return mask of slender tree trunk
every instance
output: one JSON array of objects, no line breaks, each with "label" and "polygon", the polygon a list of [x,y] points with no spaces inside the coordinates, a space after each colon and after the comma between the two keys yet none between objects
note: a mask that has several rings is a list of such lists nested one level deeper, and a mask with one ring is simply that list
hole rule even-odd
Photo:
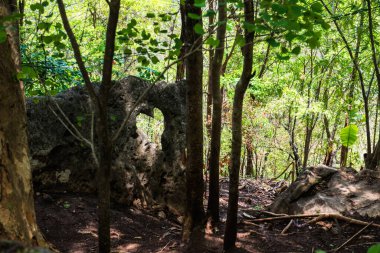
[{"label": "slender tree trunk", "polygon": [[[227,215],[226,226],[224,238],[224,250],[234,249],[237,235],[237,221],[238,205],[239,189],[238,191],[239,177],[240,161],[242,138],[242,113],[244,96],[250,81],[253,76],[252,72],[253,58],[253,43],[254,33],[245,30],[245,44],[242,48],[243,62],[243,70],[239,81],[236,86],[233,103],[232,122],[232,140],[230,173],[229,190],[229,197]],[[249,23],[254,23],[254,6],[252,0],[246,0],[244,3],[244,11],[245,21]]]},{"label": "slender tree trunk", "polygon": [[253,152],[251,143],[248,142],[246,145],[247,158],[246,175],[247,176],[252,176],[253,174]]},{"label": "slender tree trunk", "polygon": [[[46,246],[45,242],[38,229],[36,222],[34,207],[32,182],[31,169],[28,155],[29,151],[26,130],[26,114],[23,91],[19,82],[16,77],[20,66],[19,50],[17,28],[17,22],[12,23],[5,23],[7,35],[6,41],[0,44],[0,50],[1,54],[0,61],[0,240],[17,240],[30,245],[35,245]],[[16,9],[16,1],[8,1],[0,0],[0,19],[11,15]]]},{"label": "slender tree trunk", "polygon": [[[209,59],[208,80],[207,92],[206,107],[206,122],[207,136],[211,138],[212,118],[213,95],[212,79],[213,71],[213,61],[215,52],[212,47],[211,45],[209,48]],[[209,27],[208,31],[210,38],[214,33],[213,24],[215,20],[215,16],[211,15],[209,17]],[[215,0],[208,0],[209,9],[214,11]]]},{"label": "slender tree trunk", "polygon": [[327,166],[332,166],[332,165],[333,159],[332,161],[333,156],[334,138],[334,137],[330,130],[330,126],[328,118],[325,115],[324,117],[324,125],[326,133],[327,139],[327,148],[323,164]]},{"label": "slender tree trunk", "polygon": [[[366,0],[367,4],[368,14],[368,23],[369,33],[372,55],[373,64],[376,76],[378,91],[378,100],[380,100],[380,70],[379,68],[376,54],[377,54],[375,46],[375,40],[373,32],[373,22],[372,13],[371,0]],[[376,146],[374,150],[373,154],[368,153],[368,161],[365,162],[370,166],[365,166],[369,169],[373,170],[377,169],[380,170],[380,135]],[[376,136],[376,133],[373,135]]]},{"label": "slender tree trunk", "polygon": [[257,151],[258,150],[254,149],[255,159],[255,180],[257,180],[259,176],[260,172],[259,164],[258,160],[258,156]]},{"label": "slender tree trunk", "polygon": [[236,32],[236,33],[232,46],[230,50],[227,54],[221,68],[221,75],[224,76],[226,72],[228,63],[232,56],[234,52],[237,45],[237,39],[240,34],[241,34],[241,30],[238,26]]},{"label": "slender tree trunk", "polygon": [[194,0],[185,0],[186,8],[185,13],[186,23],[186,30],[185,43],[190,47],[197,49],[193,54],[189,55],[186,59],[186,68],[187,90],[186,94],[187,106],[186,144],[187,148],[186,179],[186,192],[187,200],[186,205],[185,220],[183,230],[183,240],[188,243],[187,252],[201,252],[200,247],[203,245],[199,242],[203,240],[203,230],[205,213],[203,206],[203,194],[204,190],[203,173],[203,129],[202,106],[202,98],[203,54],[201,49],[202,43],[202,36],[196,33],[193,27],[197,24],[202,25],[202,20],[195,20],[188,17],[189,12],[195,14],[202,16],[201,8],[194,6]]},{"label": "slender tree trunk", "polygon": [[86,88],[94,105],[97,119],[96,127],[99,158],[99,165],[97,169],[98,212],[98,242],[99,252],[106,253],[110,252],[111,248],[110,233],[110,178],[112,159],[112,139],[109,132],[107,104],[110,90],[112,86],[112,72],[115,43],[116,30],[118,22],[120,6],[120,0],[111,0],[107,2],[109,6],[109,14],[107,26],[104,57],[103,64],[102,79],[98,94],[96,92],[92,84],[81,54],[80,49],[75,36],[70,26],[63,1],[64,0],[57,0],[58,5],[63,24],[68,36],[74,52],[74,55],[84,80]]},{"label": "slender tree trunk", "polygon": [[103,252],[107,253],[111,251],[110,232],[110,179],[112,159],[112,143],[109,131],[108,116],[108,104],[109,92],[112,86],[111,80],[112,78],[113,56],[114,58],[116,31],[118,22],[120,6],[120,0],[111,0],[109,3],[109,16],[106,35],[106,47],[104,55],[102,80],[99,92],[99,98],[100,102],[97,109],[98,113],[97,117],[98,117],[97,129],[99,153],[99,167],[97,172],[98,192],[98,234],[99,252]]},{"label": "slender tree trunk", "polygon": [[220,153],[221,141],[222,119],[222,97],[220,87],[221,68],[223,59],[226,29],[227,9],[227,5],[225,0],[218,0],[218,11],[219,15],[218,20],[219,25],[217,29],[217,38],[219,41],[219,46],[215,49],[215,53],[213,57],[211,67],[210,82],[212,89],[213,98],[212,101],[213,105],[211,138],[209,166],[210,176],[209,190],[208,207],[207,211],[211,218],[212,224],[219,222],[219,169]]},{"label": "slender tree trunk", "polygon": [[293,119],[291,116],[291,108],[289,109],[288,118],[288,123],[286,127],[285,125],[285,130],[287,130],[289,137],[289,144],[293,154],[294,165],[297,176],[300,171],[301,165],[301,160],[298,151],[298,149],[295,138],[295,129],[297,121],[297,117],[295,116]]},{"label": "slender tree trunk", "polygon": [[[183,43],[184,42],[185,30],[185,21],[186,23],[185,16],[185,4],[181,1],[180,0],[180,5],[181,25],[181,32],[180,39]],[[185,73],[185,68],[184,61],[182,60],[178,62],[177,66],[176,77],[176,81],[180,81],[184,79]],[[178,57],[180,60],[186,54],[185,49],[186,51],[186,47],[183,45],[181,48],[180,53]]]},{"label": "slender tree trunk", "polygon": [[246,149],[243,149],[243,153],[242,160],[240,168],[240,175],[243,176],[244,176],[244,170],[246,159]]}]

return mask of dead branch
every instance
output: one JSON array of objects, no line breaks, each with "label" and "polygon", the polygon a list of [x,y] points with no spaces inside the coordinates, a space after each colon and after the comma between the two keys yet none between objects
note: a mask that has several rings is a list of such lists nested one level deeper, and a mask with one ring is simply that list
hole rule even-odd
[{"label": "dead branch", "polygon": [[285,234],[292,224],[294,220],[292,219],[291,219],[287,226],[284,228],[280,234],[283,235]]},{"label": "dead branch", "polygon": [[317,217],[321,215],[322,214],[299,214],[297,215],[290,215],[280,216],[265,218],[255,219],[251,221],[256,222],[263,222],[276,220],[289,219],[302,218],[306,218]]},{"label": "dead branch", "polygon": [[340,214],[321,214],[312,220],[306,223],[306,225],[314,223],[324,219],[332,218],[334,219],[346,221],[346,222],[359,225],[363,225],[365,226],[369,225],[380,228],[380,224],[373,223],[373,222],[371,223],[359,220],[344,216]]},{"label": "dead branch", "polygon": [[251,225],[257,227],[261,227],[261,226],[249,221],[245,220],[241,221],[242,224],[247,225]]},{"label": "dead branch", "polygon": [[279,214],[268,211],[263,210],[259,210],[259,212],[267,214],[273,216],[278,217],[287,216],[287,214]]},{"label": "dead branch", "polygon": [[374,223],[372,222],[370,223],[369,223],[364,227],[361,229],[347,240],[347,241],[342,244],[342,245],[332,251],[336,252],[340,250],[342,248],[348,243],[356,237],[361,233],[367,228]]},{"label": "dead branch", "polygon": [[305,226],[319,221],[321,220],[330,218],[334,219],[342,220],[353,224],[362,225],[366,225],[370,224],[372,226],[380,228],[380,224],[373,223],[369,223],[364,221],[359,220],[344,216],[340,214],[330,213],[325,213],[321,214],[304,214],[292,215],[273,217],[257,219],[252,220],[252,222],[263,222],[276,220],[293,219],[309,218],[316,217],[310,221],[305,224]]}]

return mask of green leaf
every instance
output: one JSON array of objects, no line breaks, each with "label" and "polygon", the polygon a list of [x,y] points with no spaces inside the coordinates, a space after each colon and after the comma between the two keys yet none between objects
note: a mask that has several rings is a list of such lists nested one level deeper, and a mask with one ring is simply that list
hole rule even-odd
[{"label": "green leaf", "polygon": [[70,208],[70,206],[71,206],[69,202],[65,201],[63,204],[63,207],[66,209]]},{"label": "green leaf", "polygon": [[238,34],[236,38],[236,42],[239,47],[243,47],[245,44],[245,38],[242,36],[244,35]]},{"label": "green leaf", "polygon": [[282,46],[281,48],[281,52],[282,54],[286,54],[290,52],[289,51],[286,47]]},{"label": "green leaf", "polygon": [[194,6],[197,7],[201,8],[206,7],[206,5],[205,0],[195,0],[194,2]]},{"label": "green leaf", "polygon": [[84,116],[80,115],[76,117],[76,122],[79,127],[82,127],[82,123],[84,120],[85,119]]},{"label": "green leaf", "polygon": [[36,72],[32,67],[24,66],[21,71],[17,74],[17,78],[20,79],[32,79],[37,77],[38,76]]},{"label": "green leaf", "polygon": [[380,253],[380,244],[376,244],[372,246],[368,249],[367,253]]},{"label": "green leaf", "polygon": [[115,115],[110,115],[111,122],[112,121],[114,122],[119,118]]},{"label": "green leaf", "polygon": [[292,32],[288,32],[285,36],[285,39],[289,42],[290,42],[298,36],[296,34]]},{"label": "green leaf", "polygon": [[211,45],[210,46],[215,48],[219,46],[220,42],[218,39],[213,39],[215,38],[212,37],[208,38],[205,42],[205,44]]},{"label": "green leaf", "polygon": [[311,9],[315,12],[320,13],[323,11],[323,6],[320,2],[316,2],[311,5]]},{"label": "green leaf", "polygon": [[50,28],[52,24],[53,23],[46,22],[42,22],[38,24],[37,27],[42,30],[48,31]]},{"label": "green leaf", "polygon": [[289,60],[290,59],[290,55],[286,54],[276,54],[276,57],[280,60]]},{"label": "green leaf", "polygon": [[48,44],[52,42],[53,41],[53,37],[51,36],[44,36],[43,39],[44,43]]},{"label": "green leaf", "polygon": [[326,251],[318,249],[314,252],[317,253],[326,253]]},{"label": "green leaf", "polygon": [[273,11],[278,13],[279,14],[285,14],[287,12],[287,8],[284,6],[279,4],[273,3],[272,5],[272,9]]},{"label": "green leaf", "polygon": [[280,43],[278,42],[273,38],[269,38],[268,40],[267,38],[267,42],[270,46],[274,47],[276,47],[280,46]]},{"label": "green leaf", "polygon": [[292,49],[291,53],[296,55],[300,54],[301,50],[301,47],[300,46],[296,46],[296,47]]},{"label": "green leaf", "polygon": [[148,18],[155,18],[155,14],[153,13],[147,13],[146,16]]},{"label": "green leaf", "polygon": [[199,23],[197,23],[194,27],[195,34],[196,33],[200,35],[206,34],[205,33],[205,32],[201,24]]},{"label": "green leaf", "polygon": [[128,28],[132,28],[137,25],[137,23],[136,19],[131,19],[130,23],[126,26],[128,26]]},{"label": "green leaf", "polygon": [[314,36],[310,38],[306,40],[306,41],[312,50],[313,49],[314,49],[320,46],[319,38]]},{"label": "green leaf", "polygon": [[255,25],[249,22],[244,22],[244,23],[243,25],[245,29],[249,32],[253,32],[255,29]]},{"label": "green leaf", "polygon": [[216,12],[213,10],[207,10],[205,14],[202,16],[207,17],[211,17],[216,15]]},{"label": "green leaf", "polygon": [[358,127],[355,125],[352,124],[342,129],[340,133],[340,138],[343,146],[348,147],[352,146],[356,141],[358,138]]},{"label": "green leaf", "polygon": [[159,59],[155,56],[153,56],[150,58],[153,64],[157,64],[159,61]]},{"label": "green leaf", "polygon": [[38,10],[40,14],[41,13],[44,13],[44,7],[43,5],[39,3],[34,3],[36,4],[31,4],[30,7],[31,10],[34,11]]},{"label": "green leaf", "polygon": [[188,16],[190,19],[199,20],[201,19],[201,16],[197,14],[193,13],[188,13]]}]

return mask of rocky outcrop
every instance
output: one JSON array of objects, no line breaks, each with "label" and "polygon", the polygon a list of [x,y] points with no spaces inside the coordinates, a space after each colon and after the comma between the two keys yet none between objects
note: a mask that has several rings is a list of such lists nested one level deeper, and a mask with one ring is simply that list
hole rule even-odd
[{"label": "rocky outcrop", "polygon": [[[115,145],[113,154],[112,183],[112,197],[116,202],[130,204],[135,201],[145,205],[156,201],[165,203],[177,210],[182,210],[184,199],[184,163],[183,159],[185,147],[185,86],[183,82],[168,84],[163,82],[155,85],[137,107]],[[62,121],[67,125],[66,117],[71,121],[85,138],[91,139],[91,127],[92,111],[90,107],[89,98],[83,87],[76,87],[59,94],[50,99],[46,97],[37,97],[29,98],[27,103],[28,126],[32,167],[35,187],[39,190],[83,192],[92,193],[96,191],[95,177],[96,171],[91,150],[86,144],[75,138]],[[110,117],[110,127],[113,132],[119,127],[122,121],[143,92],[148,88],[150,84],[136,77],[129,77],[114,83],[108,104]],[[145,134],[136,127],[136,118],[141,112],[153,117],[153,108],[158,108],[164,116],[164,131],[161,137],[161,150],[155,144],[150,142]]]},{"label": "rocky outcrop", "polygon": [[380,173],[376,171],[363,170],[359,173],[352,169],[348,168],[336,169],[321,165],[307,168],[289,188],[278,196],[271,206],[270,210],[277,213],[298,214],[337,213],[348,214],[358,214],[362,216],[376,217],[380,217]]}]

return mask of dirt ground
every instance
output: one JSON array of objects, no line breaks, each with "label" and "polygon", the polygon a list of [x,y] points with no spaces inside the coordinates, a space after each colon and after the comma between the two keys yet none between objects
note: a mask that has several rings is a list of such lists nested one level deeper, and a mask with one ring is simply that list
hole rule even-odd
[{"label": "dirt ground", "polygon": [[[331,251],[341,246],[364,226],[350,224],[344,221],[332,220],[324,220],[317,224],[305,225],[310,219],[295,219],[285,234],[280,234],[288,224],[290,220],[284,220],[265,222],[251,222],[255,218],[272,217],[263,210],[273,201],[277,193],[274,189],[279,189],[281,185],[277,183],[244,179],[240,182],[239,218],[237,252],[256,253],[314,252],[318,249]],[[97,239],[96,230],[97,223],[96,212],[96,197],[82,194],[69,194],[36,192],[36,210],[38,223],[47,240],[62,252],[79,253],[96,252]],[[183,245],[181,245],[181,225],[177,217],[163,209],[144,210],[136,207],[126,207],[118,205],[112,205],[112,221],[111,232],[113,252],[170,253],[181,252]],[[227,179],[221,179],[221,195],[220,199],[222,223],[214,233],[206,235],[207,252],[222,252],[224,226],[228,197],[228,183]],[[368,247],[380,241],[380,229],[370,226],[347,243],[337,252],[352,252],[356,253],[367,252]],[[380,225],[380,219],[370,220]]]}]

